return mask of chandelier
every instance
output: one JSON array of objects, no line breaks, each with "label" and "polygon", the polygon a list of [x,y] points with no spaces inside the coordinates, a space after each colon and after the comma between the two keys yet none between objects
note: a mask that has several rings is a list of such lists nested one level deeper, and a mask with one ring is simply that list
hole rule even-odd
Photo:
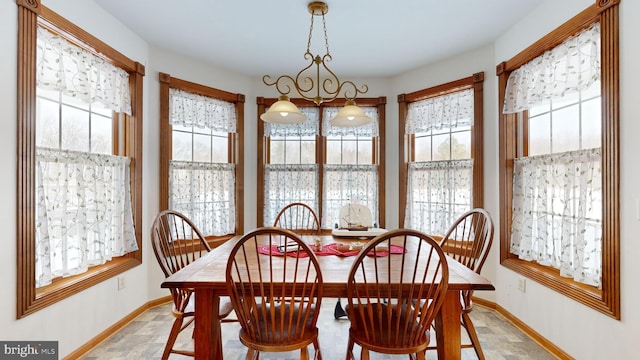
[{"label": "chandelier", "polygon": [[[302,98],[313,102],[317,105],[332,101],[344,90],[345,105],[334,118],[330,120],[330,124],[336,126],[357,126],[366,124],[372,121],[355,102],[356,95],[368,92],[368,86],[363,84],[360,88],[352,81],[341,81],[333,71],[326,64],[332,60],[329,49],[325,15],[328,11],[328,5],[323,2],[310,2],[307,9],[311,15],[311,19],[307,47],[304,57],[311,62],[294,76],[282,75],[273,80],[270,75],[263,75],[263,83],[268,86],[275,86],[280,95],[277,102],[270,106],[267,112],[263,113],[260,117],[264,122],[284,124],[292,124],[304,122],[306,118],[290,100],[288,96],[293,87]],[[326,53],[322,56],[312,54],[310,50],[315,16],[322,16]]]}]

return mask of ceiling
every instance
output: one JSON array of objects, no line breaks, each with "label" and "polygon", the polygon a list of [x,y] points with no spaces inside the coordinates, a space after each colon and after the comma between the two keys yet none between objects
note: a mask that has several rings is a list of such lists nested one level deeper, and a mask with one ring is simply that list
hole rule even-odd
[{"label": "ceiling", "polygon": [[[327,0],[329,11],[325,17],[330,52],[333,59],[328,65],[338,76],[373,77],[393,76],[491,43],[544,0]],[[311,16],[307,9],[308,0],[192,0],[188,1],[168,0],[94,0],[103,8],[152,45],[251,76],[295,74],[309,63],[304,58],[308,39]],[[325,48],[321,17],[316,16],[312,34],[311,53],[324,56]]]}]

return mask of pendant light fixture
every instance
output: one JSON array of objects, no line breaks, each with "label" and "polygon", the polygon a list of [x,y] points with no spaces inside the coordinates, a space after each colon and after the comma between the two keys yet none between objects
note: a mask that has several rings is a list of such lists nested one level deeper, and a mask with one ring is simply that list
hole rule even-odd
[{"label": "pendant light fixture", "polygon": [[[294,76],[282,75],[272,81],[271,75],[263,75],[263,83],[268,86],[275,86],[280,95],[278,101],[269,107],[268,111],[260,116],[263,121],[271,123],[290,124],[301,123],[307,119],[290,100],[288,96],[292,88],[304,99],[312,101],[317,105],[335,100],[344,89],[343,97],[347,100],[344,108],[340,110],[335,118],[329,121],[334,126],[357,126],[366,124],[372,121],[354,102],[357,95],[368,91],[367,85],[363,85],[359,88],[353,81],[341,81],[333,71],[326,64],[332,60],[329,49],[325,15],[328,11],[328,5],[323,2],[310,2],[307,9],[311,15],[311,21],[306,52],[303,57],[311,62]],[[314,20],[314,16],[322,16],[326,53],[322,56],[312,54],[310,50]]]},{"label": "pendant light fixture", "polygon": [[260,118],[264,121],[269,123],[290,124],[295,124],[304,122],[306,120],[306,116],[292,103],[286,95],[281,95],[276,103],[270,106],[268,111],[260,115]]}]

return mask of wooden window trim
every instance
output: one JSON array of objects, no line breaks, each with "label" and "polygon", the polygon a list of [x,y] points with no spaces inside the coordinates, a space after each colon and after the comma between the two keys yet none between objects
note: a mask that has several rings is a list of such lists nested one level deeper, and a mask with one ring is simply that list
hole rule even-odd
[{"label": "wooden window trim", "polygon": [[[21,318],[69,297],[134,267],[142,263],[142,106],[144,66],[129,59],[106,44],[41,4],[39,0],[15,0],[18,7],[18,45],[17,120],[18,124],[17,141],[17,223],[17,318]],[[36,63],[36,41],[38,24],[55,29],[73,42],[89,45],[94,54],[129,72],[132,97],[132,115],[124,117],[124,125],[127,133],[124,143],[123,155],[131,157],[131,187],[135,234],[139,250],[114,259],[106,264],[92,267],[88,272],[66,278],[57,279],[50,285],[39,289],[35,288],[35,171],[36,79],[35,75]]]},{"label": "wooden window trim", "polygon": [[[384,209],[386,209],[385,188],[385,153],[386,97],[378,97],[376,98],[357,98],[357,105],[361,107],[377,107],[378,114],[379,134],[377,141],[373,141],[373,163],[378,165],[378,226],[384,228],[386,221]],[[267,108],[275,103],[279,99],[271,98],[257,97],[257,117],[256,121],[258,126],[257,139],[258,150],[257,189],[257,214],[256,223],[260,226],[264,226],[264,170],[269,158],[269,144],[264,135],[264,123],[259,116],[265,112]],[[336,99],[328,103],[324,103],[318,106],[314,102],[303,99],[295,98],[289,100],[299,107],[310,107],[317,106],[321,108],[326,107],[339,107],[345,105],[347,99]],[[326,163],[326,139],[320,135],[316,142],[316,163],[322,165]],[[323,211],[322,198],[322,193],[320,193],[319,209],[318,209],[320,217]],[[319,178],[319,188],[323,190],[323,179],[321,175]],[[322,233],[330,233],[332,229],[323,229]]]},{"label": "wooden window trim", "polygon": [[[499,175],[500,201],[500,262],[504,266],[585,305],[616,319],[620,320],[620,237],[619,214],[620,210],[619,195],[620,188],[619,159],[619,41],[618,8],[619,0],[598,0],[589,7],[509,60],[498,65],[497,70],[499,85]],[[603,195],[602,234],[602,289],[599,290],[560,276],[557,270],[519,259],[514,255],[509,253],[509,248],[512,213],[511,209],[514,160],[517,155],[518,142],[517,133],[517,114],[502,114],[507,79],[512,71],[595,22],[600,22],[602,42],[601,46],[602,86],[601,96],[602,116],[602,191]]]},{"label": "wooden window trim", "polygon": [[[236,109],[236,134],[229,134],[229,162],[236,164],[236,189],[235,200],[236,216],[235,221],[236,225],[235,234],[243,233],[244,229],[244,160],[244,111],[245,95],[233,93],[173,77],[165,73],[159,73],[160,93],[160,103],[159,180],[159,211],[168,209],[169,193],[169,163],[172,158],[172,127],[169,122],[169,89],[172,88],[233,103]],[[213,246],[217,241],[226,239],[230,236],[207,236],[207,241]]]},{"label": "wooden window trim", "polygon": [[414,137],[405,133],[407,110],[410,103],[469,89],[474,89],[474,124],[471,128],[471,143],[473,164],[472,207],[483,207],[483,167],[483,138],[484,134],[483,127],[483,92],[484,72],[478,72],[471,76],[443,84],[417,91],[398,95],[399,111],[399,217],[401,228],[405,226],[407,198],[408,164],[414,159],[413,148]]}]

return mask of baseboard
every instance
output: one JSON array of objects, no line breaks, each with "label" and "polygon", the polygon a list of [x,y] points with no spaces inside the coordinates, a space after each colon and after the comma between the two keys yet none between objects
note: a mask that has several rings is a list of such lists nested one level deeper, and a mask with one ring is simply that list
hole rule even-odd
[{"label": "baseboard", "polygon": [[559,360],[574,360],[574,358],[545,338],[526,324],[502,307],[493,302],[484,299],[473,297],[473,305],[479,305],[492,310],[499,314],[530,338]]},{"label": "baseboard", "polygon": [[140,315],[149,309],[166,303],[172,301],[171,296],[168,296],[150,301],[144,304],[108,328],[86,343],[68,355],[63,358],[63,360],[74,360],[78,359],[106,340],[115,333],[123,328]]},{"label": "baseboard", "polygon": [[[474,305],[478,305],[493,310],[502,316],[538,344],[559,360],[574,360],[574,358],[552,343],[505,309],[494,302],[480,298],[474,297],[473,300]],[[137,317],[149,309],[166,303],[172,301],[170,296],[160,298],[150,301],[141,306],[129,314],[65,357],[62,360],[75,360],[86,354],[98,345],[123,328]]]}]

